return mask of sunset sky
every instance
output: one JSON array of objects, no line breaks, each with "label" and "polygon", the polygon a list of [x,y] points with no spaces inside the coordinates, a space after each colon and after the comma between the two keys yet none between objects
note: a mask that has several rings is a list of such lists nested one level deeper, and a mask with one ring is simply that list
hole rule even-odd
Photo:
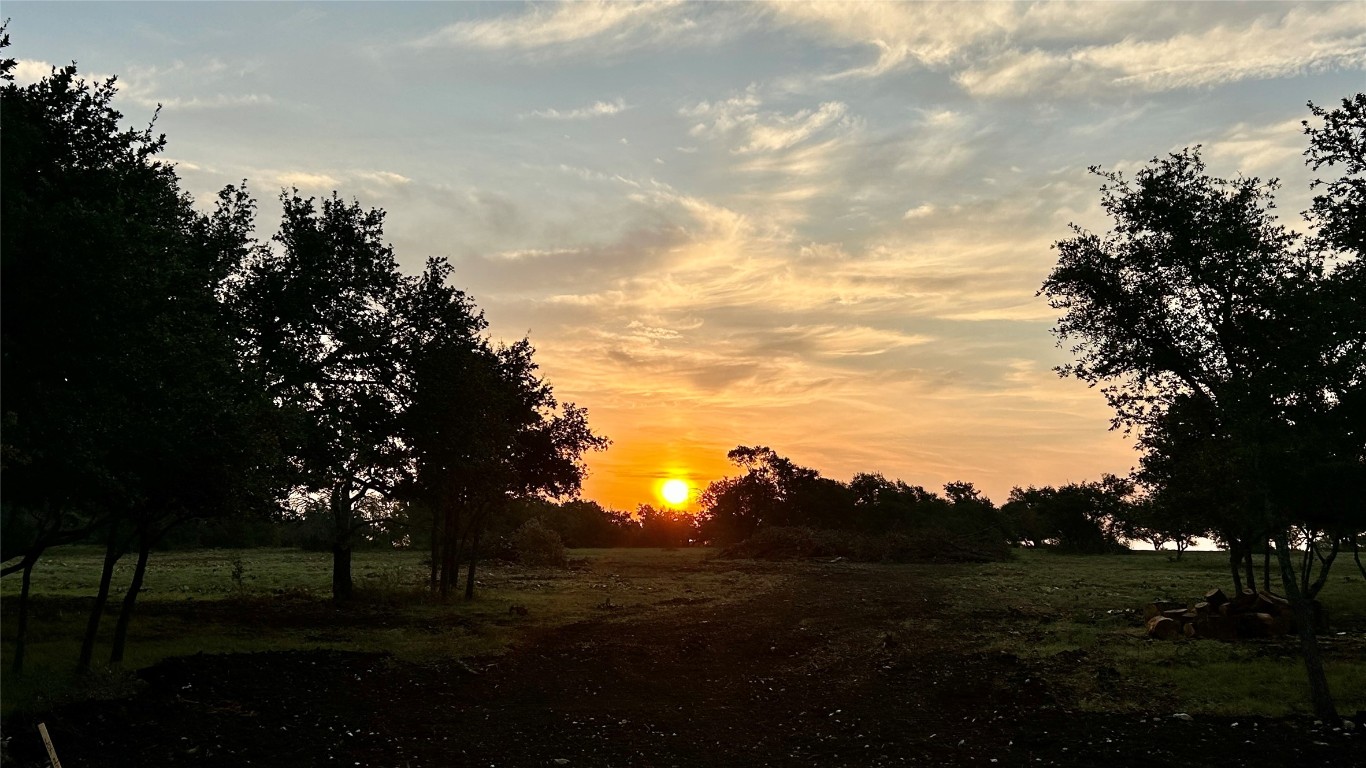
[{"label": "sunset sky", "polygon": [[121,108],[131,124],[144,126],[156,107],[186,190],[207,206],[219,187],[245,179],[261,201],[258,237],[273,234],[282,186],[321,196],[333,191],[388,212],[386,232],[406,270],[416,272],[429,255],[446,255],[500,340],[530,335],[544,373],[562,399],[582,405],[614,446],[593,457],[584,495],[621,510],[656,501],[657,484],[675,475],[700,486],[728,472],[724,453],[738,444],[762,444],[839,481],[870,470],[934,489],[951,480],[971,480],[1000,504],[1014,485],[1053,484],[1127,472],[1136,459],[1097,391],[1051,372],[1067,358],[1049,333],[1055,314],[1035,295],[1071,222],[1103,230],[1091,164],[1131,171],[1159,153],[1201,143],[1214,173],[1281,177],[1280,211],[1294,225],[1308,199],[1300,130],[1307,100],[1330,105],[1366,85],[1366,3],[804,4],[26,3],[4,3],[20,80],[28,82],[73,59],[85,75],[119,75]]}]

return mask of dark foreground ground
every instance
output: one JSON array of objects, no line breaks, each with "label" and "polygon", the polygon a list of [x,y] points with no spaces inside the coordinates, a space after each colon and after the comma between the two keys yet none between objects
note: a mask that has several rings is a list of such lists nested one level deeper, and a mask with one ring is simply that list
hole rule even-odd
[{"label": "dark foreground ground", "polygon": [[[532,637],[507,655],[463,665],[418,666],[383,655],[316,651],[184,657],[170,660],[139,673],[147,685],[133,698],[68,706],[43,716],[66,768],[105,766],[757,766],[1008,765],[1126,766],[1366,766],[1366,738],[1360,726],[1350,732],[1301,720],[1196,717],[1188,720],[1157,710],[1143,716],[1076,713],[1048,680],[1076,660],[1061,656],[1042,662],[971,650],[938,624],[936,606],[903,577],[892,586],[879,569],[827,566],[736,604],[680,599],[648,611],[614,613]],[[46,765],[33,716],[6,721],[5,765]]]}]

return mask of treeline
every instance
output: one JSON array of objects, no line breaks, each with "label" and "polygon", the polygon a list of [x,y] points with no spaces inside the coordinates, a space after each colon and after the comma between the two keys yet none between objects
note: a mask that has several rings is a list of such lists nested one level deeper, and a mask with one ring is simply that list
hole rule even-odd
[{"label": "treeline", "polygon": [[[482,548],[491,557],[510,557],[510,543],[518,530],[534,519],[568,548],[675,547],[703,545],[694,514],[641,504],[633,513],[610,509],[588,499],[519,498],[510,500],[500,512],[486,523]],[[180,550],[211,548],[295,547],[312,551],[328,551],[332,540],[332,520],[325,504],[311,503],[296,511],[256,516],[241,515],[191,520],[169,531],[158,548]],[[424,504],[379,501],[365,505],[364,515],[371,524],[354,538],[353,550],[404,550],[427,551],[431,548],[432,512]]]},{"label": "treeline", "polygon": [[472,299],[450,285],[452,266],[433,258],[419,275],[403,274],[383,236],[384,213],[334,195],[321,199],[281,192],[282,219],[269,241],[256,240],[256,203],[243,184],[224,188],[206,213],[181,189],[174,167],[158,159],[166,137],[122,127],[123,116],[112,107],[116,81],[87,82],[69,65],[28,86],[14,83],[15,59],[0,60],[0,256],[3,268],[3,384],[3,573],[21,575],[14,669],[22,668],[31,570],[48,549],[79,541],[98,541],[106,554],[77,665],[89,669],[116,562],[132,553],[138,560],[120,608],[109,661],[121,662],[129,622],[152,550],[181,526],[251,528],[240,516],[303,515],[333,555],[333,596],[342,602],[352,596],[351,552],[399,509],[424,509],[432,588],[444,595],[456,591],[463,568],[465,594],[472,595],[482,535],[521,499],[574,497],[584,476],[583,454],[608,444],[590,429],[584,409],[559,401],[538,373],[530,343],[494,344]]},{"label": "treeline", "polygon": [[[1011,546],[1048,547],[1064,552],[1094,554],[1126,552],[1129,540],[1153,542],[1158,547],[1175,541],[1178,555],[1205,531],[1177,514],[1157,514],[1155,501],[1139,492],[1133,481],[1107,475],[1099,481],[1014,489],[1000,507],[969,482],[957,481],[944,485],[941,493],[874,473],[858,473],[847,483],[821,476],[817,470],[800,466],[764,446],[739,446],[727,456],[743,473],[712,483],[703,493],[697,523],[697,537],[721,545],[760,539],[760,544],[736,550],[751,553],[778,543],[776,554],[837,546],[864,553],[861,559],[942,560],[1000,559]],[[800,535],[772,533],[773,529],[796,529],[854,534],[862,538],[817,537],[804,544]],[[891,543],[870,541],[869,537],[892,537]]]}]

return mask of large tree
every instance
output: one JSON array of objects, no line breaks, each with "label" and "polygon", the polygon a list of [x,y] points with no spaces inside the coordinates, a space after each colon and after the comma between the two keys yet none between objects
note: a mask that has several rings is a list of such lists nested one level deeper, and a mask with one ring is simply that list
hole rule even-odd
[{"label": "large tree", "polygon": [[118,663],[152,544],[170,527],[186,518],[230,512],[270,465],[266,407],[249,373],[238,363],[233,332],[218,301],[223,282],[243,252],[244,222],[251,218],[239,198],[225,195],[212,215],[200,214],[179,187],[173,168],[156,160],[165,137],[121,127],[122,115],[110,105],[116,91],[114,79],[91,83],[78,78],[74,64],[24,87],[15,85],[7,59],[0,88],[2,148],[3,358],[5,557],[18,556],[23,578],[16,667],[20,666],[31,568],[46,548],[98,532],[107,548],[102,575],[77,666],[88,669],[116,563],[131,547],[140,554],[118,621],[111,660]]},{"label": "large tree", "polygon": [[323,199],[303,198],[295,191],[282,194],[283,220],[271,243],[257,248],[237,277],[230,302],[244,331],[244,354],[251,367],[262,372],[268,393],[286,413],[297,485],[324,498],[332,520],[333,598],[344,601],[352,596],[351,554],[356,539],[371,521],[359,511],[366,496],[390,494],[402,476],[406,456],[398,438],[399,399],[396,393],[402,360],[392,308],[401,280],[392,250],[383,240],[383,212],[332,196]]},{"label": "large tree", "polygon": [[538,374],[532,345],[525,339],[510,345],[495,345],[482,335],[484,320],[464,293],[449,286],[450,267],[444,260],[432,259],[420,277],[405,281],[394,304],[403,361],[399,390],[403,396],[398,435],[410,458],[413,473],[405,484],[406,496],[431,511],[431,586],[445,596],[456,588],[460,561],[467,562],[465,598],[473,598],[480,537],[493,516],[506,513],[514,499],[574,497],[579,491],[586,469],[581,459],[586,451],[604,449],[609,442],[589,429],[585,411],[572,404],[558,404],[551,386]]},{"label": "large tree", "polygon": [[1034,546],[1049,544],[1063,551],[1090,554],[1105,554],[1120,549],[1121,521],[1128,505],[1126,498],[1132,491],[1132,484],[1112,475],[1107,475],[1097,482],[1070,483],[1059,487],[1043,487],[1013,488],[1002,510],[1013,539]]},{"label": "large tree", "polygon": [[[1346,411],[1359,401],[1362,378],[1360,303],[1342,299],[1344,282],[1360,283],[1359,253],[1339,249],[1341,237],[1306,243],[1274,219],[1274,185],[1247,176],[1232,180],[1210,176],[1196,148],[1156,159],[1129,179],[1117,172],[1093,171],[1102,177],[1101,204],[1115,225],[1102,236],[1074,227],[1074,236],[1056,244],[1060,259],[1040,291],[1062,315],[1054,332],[1077,358],[1059,372],[1098,385],[1115,412],[1113,426],[1140,431],[1169,428],[1173,412],[1199,413],[1202,442],[1230,472],[1220,481],[1247,501],[1236,510],[1237,533],[1264,531],[1275,544],[1284,590],[1293,605],[1316,712],[1326,718],[1336,715],[1315,642],[1311,608],[1296,579],[1288,539],[1294,524],[1323,517],[1301,485],[1310,476],[1326,474],[1336,479],[1358,472],[1362,458],[1359,424],[1350,427]],[[1321,222],[1320,232],[1331,234],[1332,228]]]}]

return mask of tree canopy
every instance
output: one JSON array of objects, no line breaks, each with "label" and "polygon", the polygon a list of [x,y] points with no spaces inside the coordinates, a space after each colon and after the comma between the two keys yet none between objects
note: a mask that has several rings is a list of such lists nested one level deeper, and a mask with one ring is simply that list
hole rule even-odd
[{"label": "tree canopy", "polygon": [[3,358],[3,545],[4,572],[24,574],[15,666],[20,667],[29,574],[48,547],[95,539],[107,548],[103,573],[78,666],[88,668],[118,559],[135,549],[139,559],[119,618],[111,660],[117,662],[152,546],[184,520],[285,509],[287,498],[302,496],[327,509],[335,598],[351,596],[350,555],[357,538],[400,503],[460,504],[472,511],[463,533],[472,556],[488,514],[503,513],[512,499],[575,496],[586,472],[581,456],[608,443],[589,428],[585,409],[556,401],[551,386],[538,375],[531,343],[493,344],[470,297],[451,286],[451,265],[434,258],[421,275],[405,276],[383,234],[384,213],[334,194],[320,199],[282,191],[282,221],[268,243],[254,240],[256,205],[244,184],[223,189],[206,214],[181,190],[174,166],[158,159],[166,140],[151,129],[123,128],[124,116],[112,107],[117,81],[86,82],[73,64],[23,87],[14,82],[15,59],[0,61],[0,216]]},{"label": "tree canopy", "polygon": [[1329,112],[1310,106],[1324,126],[1307,128],[1312,168],[1341,166],[1342,178],[1314,183],[1322,189],[1307,216],[1315,231],[1306,239],[1278,222],[1274,214],[1275,183],[1251,177],[1224,179],[1210,175],[1197,147],[1155,159],[1132,177],[1092,168],[1101,179],[1101,204],[1114,225],[1102,236],[1074,227],[1074,237],[1056,243],[1059,260],[1040,291],[1062,315],[1053,331],[1077,359],[1058,371],[1101,388],[1114,412],[1113,426],[1138,430],[1145,455],[1142,477],[1153,484],[1162,503],[1188,503],[1192,494],[1218,497],[1206,513],[1208,524],[1228,540],[1273,540],[1281,566],[1283,586],[1296,608],[1317,711],[1327,717],[1333,708],[1317,657],[1308,609],[1293,576],[1287,540],[1293,527],[1330,531],[1335,539],[1362,529],[1361,478],[1366,455],[1359,411],[1365,374],[1360,236],[1363,101],[1360,95]]}]

